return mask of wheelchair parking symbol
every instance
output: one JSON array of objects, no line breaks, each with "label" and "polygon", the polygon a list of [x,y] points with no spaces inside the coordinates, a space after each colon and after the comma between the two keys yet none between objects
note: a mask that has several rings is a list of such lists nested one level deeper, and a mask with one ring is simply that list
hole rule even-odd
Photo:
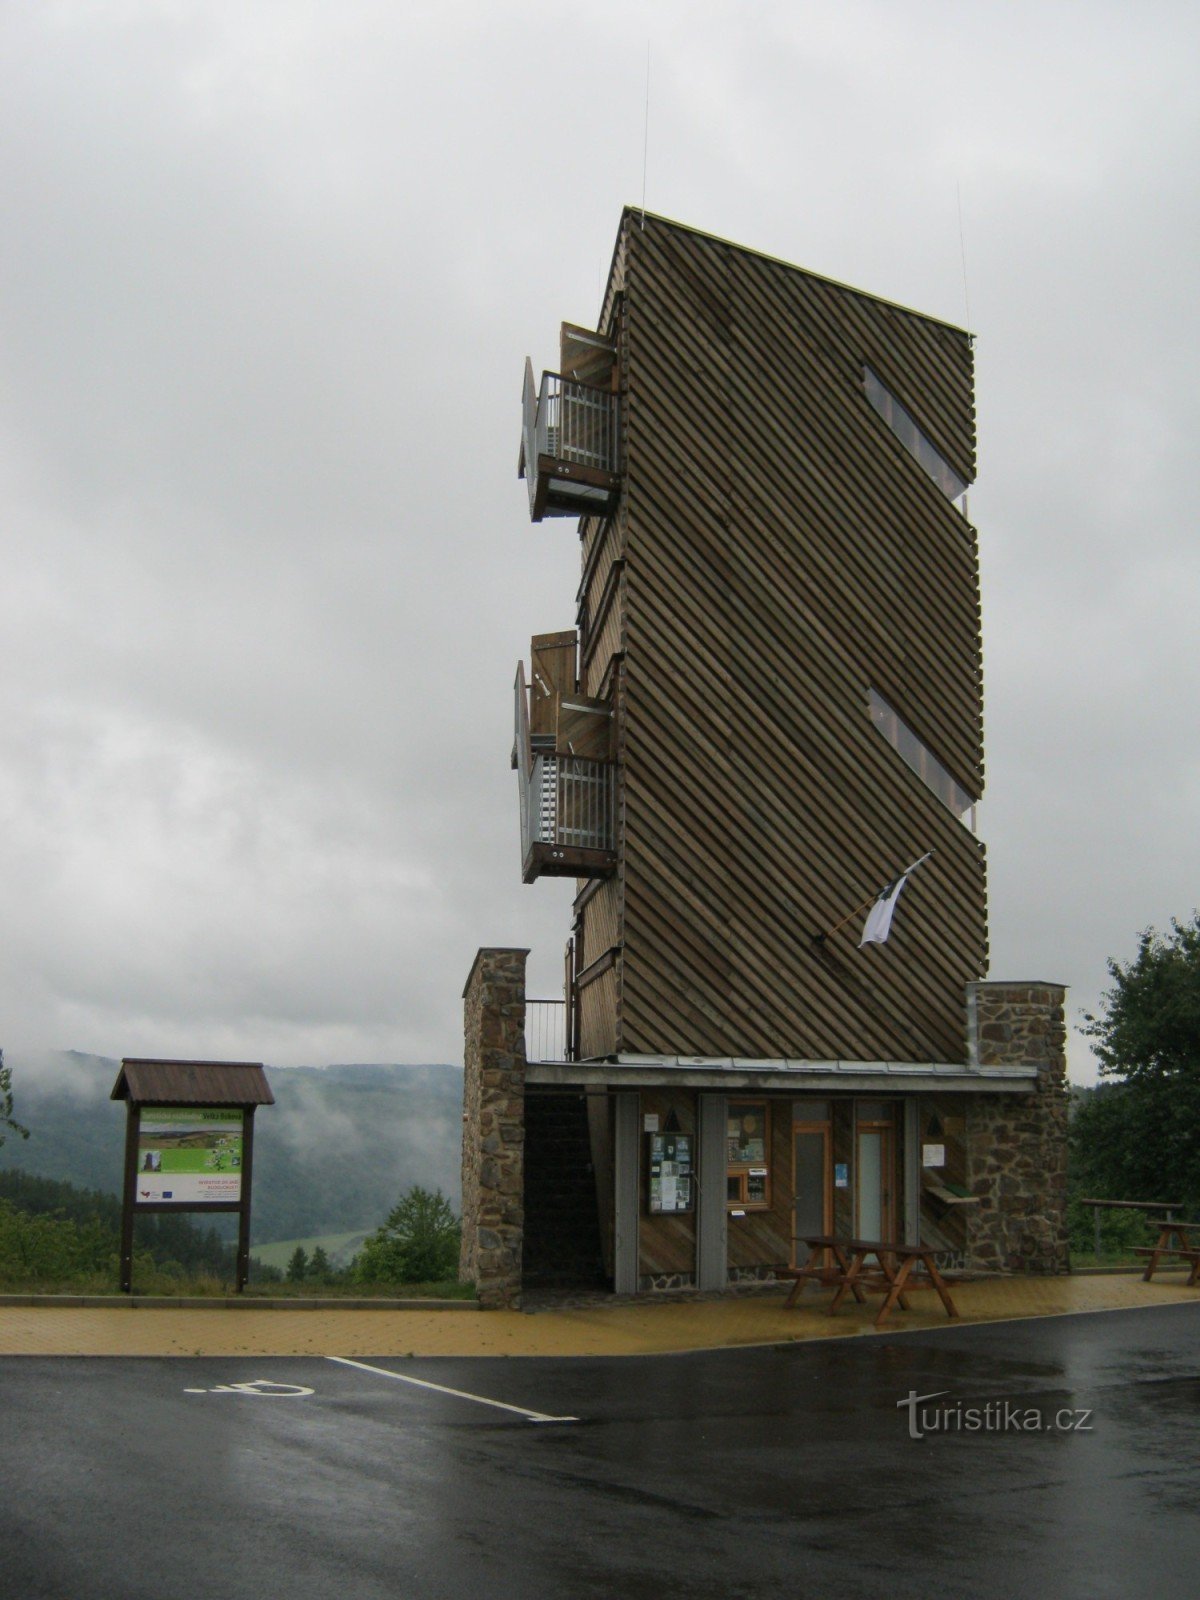
[{"label": "wheelchair parking symbol", "polygon": [[270,1397],[290,1398],[311,1396],[315,1392],[311,1387],[277,1382],[273,1380],[261,1379],[215,1386],[211,1388],[185,1388],[184,1392],[191,1394],[243,1394]]}]

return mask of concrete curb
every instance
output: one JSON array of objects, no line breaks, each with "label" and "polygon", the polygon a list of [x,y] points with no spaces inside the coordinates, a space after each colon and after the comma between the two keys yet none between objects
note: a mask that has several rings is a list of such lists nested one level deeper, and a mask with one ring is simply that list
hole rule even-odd
[{"label": "concrete curb", "polygon": [[386,1298],[323,1298],[319,1297],[275,1298],[236,1296],[177,1297],[144,1295],[68,1295],[0,1294],[0,1307],[114,1309],[264,1310],[301,1311],[328,1310],[435,1311],[458,1310],[479,1311],[483,1309],[476,1300],[423,1298],[396,1299]]}]

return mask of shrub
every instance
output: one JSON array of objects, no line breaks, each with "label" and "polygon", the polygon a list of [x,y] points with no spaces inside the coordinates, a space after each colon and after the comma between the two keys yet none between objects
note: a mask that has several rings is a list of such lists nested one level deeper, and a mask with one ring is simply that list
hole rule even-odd
[{"label": "shrub", "polygon": [[366,1241],[354,1264],[354,1277],[361,1283],[402,1282],[407,1283],[440,1281],[457,1276],[460,1241],[460,1224],[447,1200],[438,1189],[432,1192],[415,1185],[404,1194],[383,1225]]}]

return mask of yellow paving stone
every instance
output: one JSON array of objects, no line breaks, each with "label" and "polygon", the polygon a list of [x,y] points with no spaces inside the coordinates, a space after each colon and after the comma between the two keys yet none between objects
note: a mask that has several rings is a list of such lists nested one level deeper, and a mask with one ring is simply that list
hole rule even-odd
[{"label": "yellow paving stone", "polygon": [[[157,1308],[121,1303],[112,1307],[0,1306],[0,1355],[146,1356],[341,1355],[354,1357],[630,1355],[849,1336],[878,1336],[872,1322],[880,1304],[874,1295],[861,1307],[849,1300],[832,1319],[827,1313],[828,1290],[810,1292],[794,1310],[785,1309],[783,1287],[777,1293],[707,1299],[686,1296],[524,1312],[461,1310],[256,1309],[249,1307]],[[961,1324],[1200,1301],[1200,1291],[1169,1275],[1144,1284],[1138,1275],[985,1278],[953,1287]],[[934,1293],[914,1291],[911,1312],[894,1311],[884,1333],[950,1326]]]}]

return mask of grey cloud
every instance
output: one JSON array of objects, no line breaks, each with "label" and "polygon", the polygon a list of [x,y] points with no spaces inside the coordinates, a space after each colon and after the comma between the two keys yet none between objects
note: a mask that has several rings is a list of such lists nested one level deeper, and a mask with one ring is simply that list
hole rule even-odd
[{"label": "grey cloud", "polygon": [[594,318],[620,205],[641,193],[646,36],[652,56],[648,196],[652,208],[953,320],[965,319],[957,202],[961,193],[972,323],[978,331],[981,480],[970,498],[984,559],[993,971],[1060,978],[1093,1005],[1109,954],[1132,950],[1138,927],[1188,913],[1196,899],[1191,440],[1197,436],[1193,303],[1196,20],[1175,5],[1066,7],[759,6],[611,6],[603,15],[557,7],[179,6],[114,4],[7,9],[1,22],[0,179],[10,251],[0,312],[0,484],[4,493],[0,771],[0,860],[11,895],[0,1015],[7,1042],[131,1053],[247,1055],[272,1061],[456,1059],[463,976],[479,943],[530,944],[533,989],[557,992],[569,888],[520,885],[508,747],[512,669],[531,632],[571,625],[578,550],[570,523],[529,526],[515,469],[521,361],[552,365],[558,319]]}]

